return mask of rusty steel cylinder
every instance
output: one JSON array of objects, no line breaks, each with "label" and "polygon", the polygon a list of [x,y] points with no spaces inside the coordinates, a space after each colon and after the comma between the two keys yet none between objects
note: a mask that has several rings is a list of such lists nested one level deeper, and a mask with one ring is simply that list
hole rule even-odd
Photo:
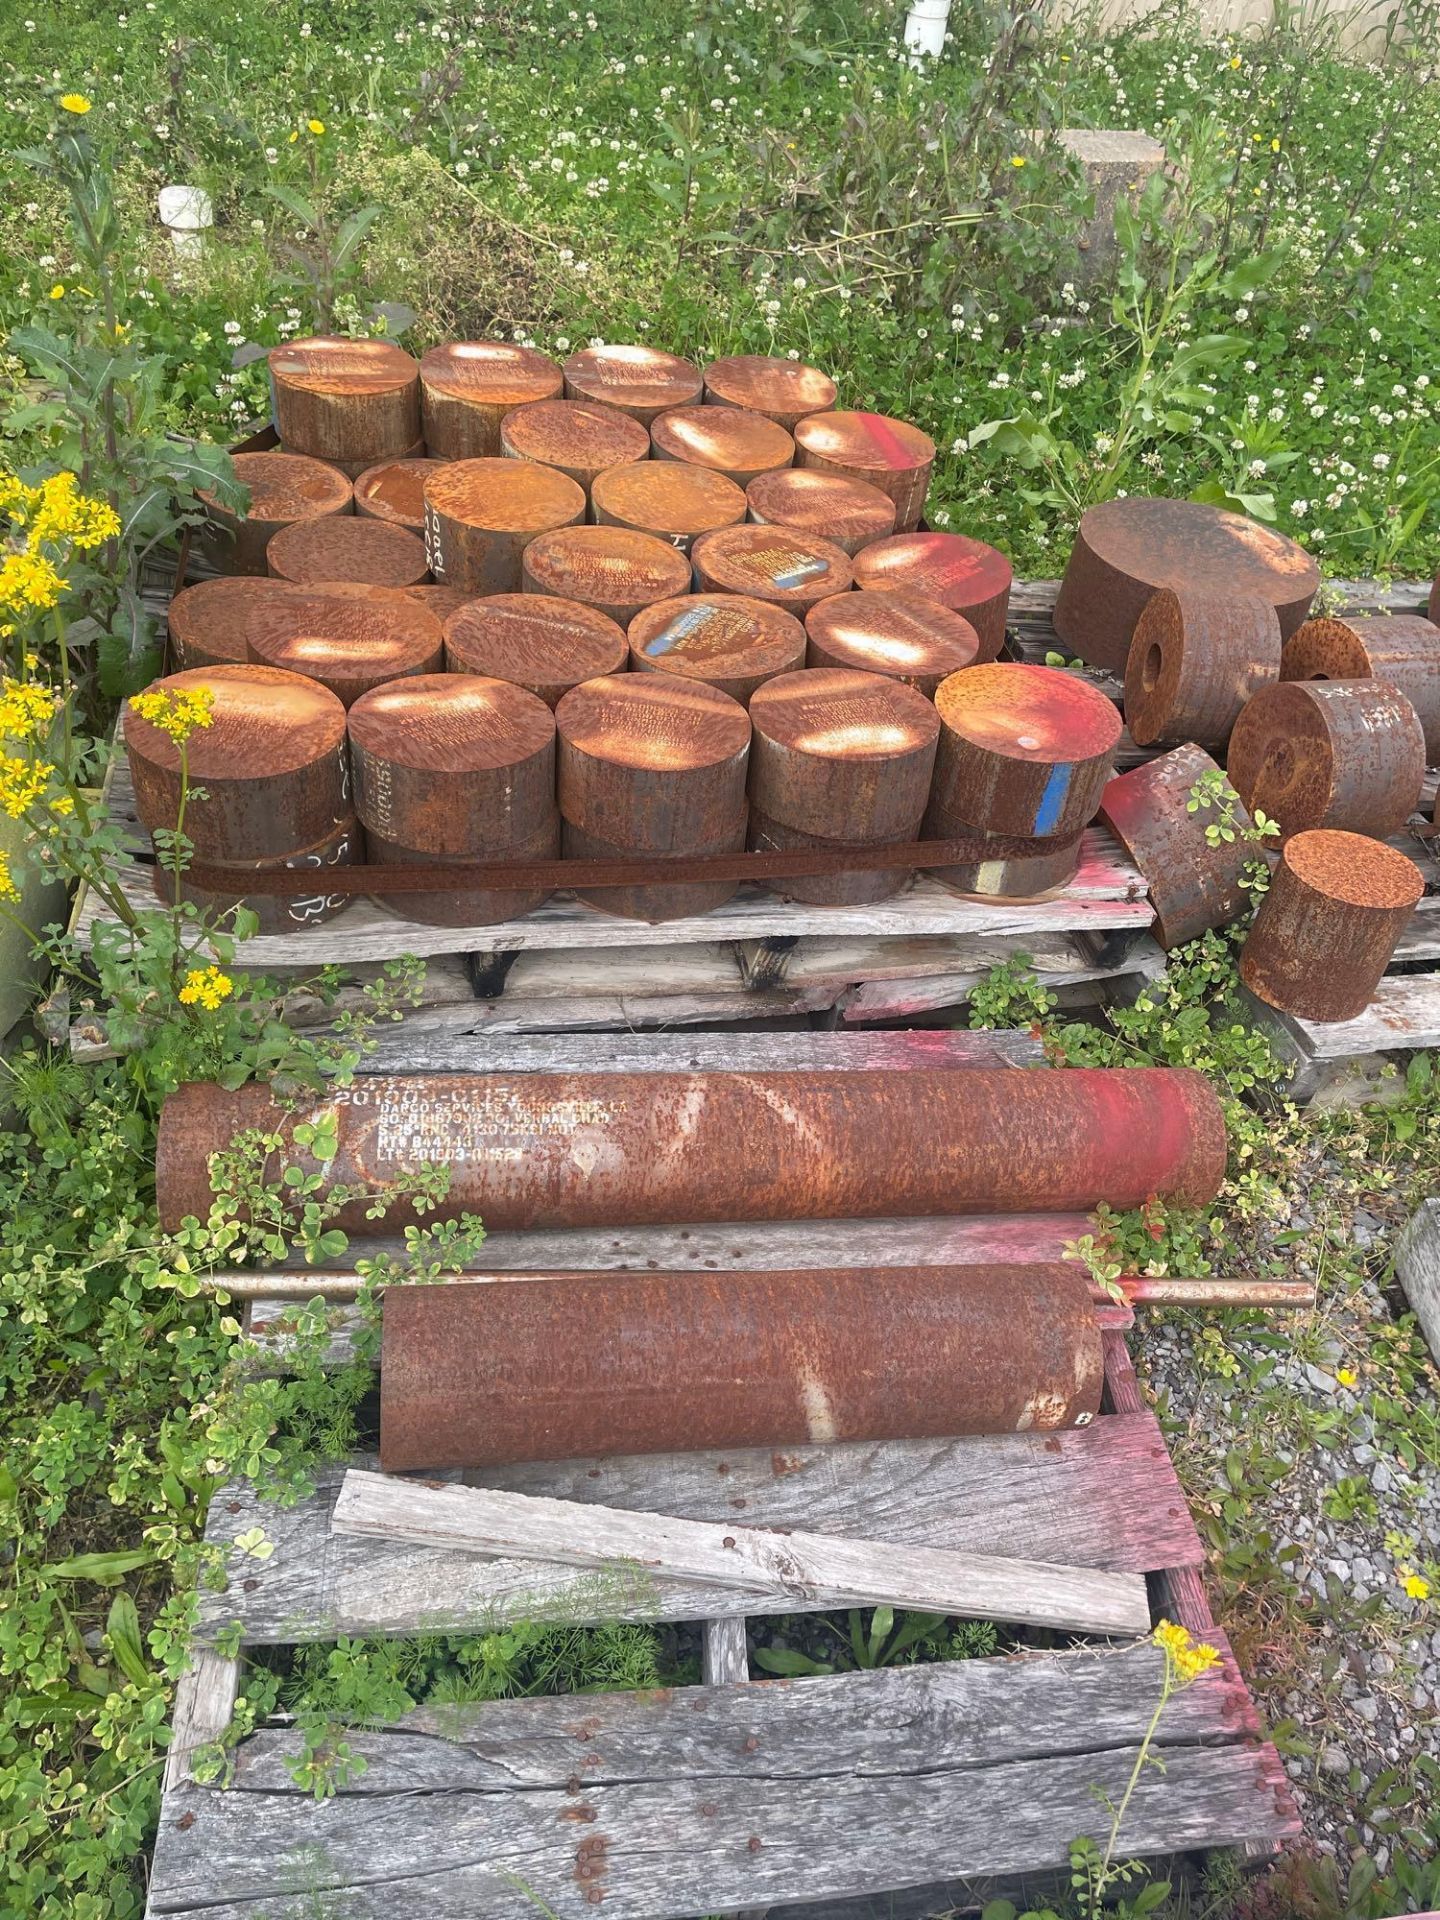
[{"label": "rusty steel cylinder", "polygon": [[619,527],[662,539],[688,555],[696,538],[721,528],[741,526],[746,516],[746,502],[743,490],[721,472],[702,465],[686,464],[670,459],[648,459],[629,466],[612,468],[597,476],[591,487],[592,516],[597,525]]},{"label": "rusty steel cylinder", "polygon": [[336,467],[302,455],[268,451],[234,455],[235,478],[250,491],[249,505],[242,514],[220,504],[210,490],[200,490],[209,524],[203,546],[220,572],[230,575],[266,575],[268,541],[284,527],[299,521],[348,514],[354,510],[351,482]]},{"label": "rusty steel cylinder", "polygon": [[267,354],[274,425],[286,450],[335,463],[352,478],[373,464],[423,450],[419,401],[419,366],[411,356],[392,343],[376,339],[354,339],[338,336],[313,336],[277,346]]},{"label": "rusty steel cylinder", "polygon": [[500,429],[506,414],[520,405],[548,401],[561,395],[563,381],[559,365],[535,349],[500,341],[455,341],[431,348],[419,361],[420,402],[424,437],[429,453],[446,461],[498,456],[501,452]]},{"label": "rusty steel cylinder", "polygon": [[521,591],[524,552],[533,540],[556,529],[574,526],[585,519],[586,499],[583,490],[566,475],[538,464],[493,457],[451,462],[439,468],[425,483],[424,547],[435,581],[486,595]]},{"label": "rusty steel cylinder", "polygon": [[1137,622],[1157,587],[1258,599],[1275,608],[1283,638],[1288,638],[1305,618],[1319,585],[1319,568],[1298,544],[1242,515],[1198,502],[1144,496],[1116,498],[1087,509],[1082,517],[1054,609],[1054,629],[1066,648],[1093,665],[1123,674]]},{"label": "rusty steel cylinder", "polygon": [[631,464],[648,458],[651,444],[645,426],[610,407],[586,402],[550,400],[521,407],[506,415],[500,426],[500,452],[507,457],[541,463],[563,473],[589,492],[597,476],[611,468]]},{"label": "rusty steel cylinder", "polygon": [[835,382],[820,369],[777,356],[743,355],[718,359],[703,368],[704,404],[716,407],[741,409],[761,414],[791,432],[809,414],[833,409],[838,394]]},{"label": "rusty steel cylinder", "polygon": [[370,688],[409,676],[435,673],[443,664],[443,629],[426,609],[400,595],[337,595],[320,588],[288,588],[250,610],[245,632],[250,657],[256,663],[307,676],[329,689],[348,707]]},{"label": "rusty steel cylinder", "polygon": [[[609,915],[656,924],[706,913],[726,903],[737,892],[737,881],[700,881],[683,879],[619,886],[574,888],[575,898]],[[678,852],[654,852],[594,835],[566,820],[562,824],[562,850],[567,860],[644,859],[683,874],[696,855],[736,853],[745,847],[746,819],[743,811],[737,820],[693,846]]]},{"label": "rusty steel cylinder", "polygon": [[[913,877],[914,869],[904,866],[890,869],[842,871],[825,875],[807,875],[773,879],[764,883],[770,891],[783,898],[820,906],[867,904],[892,897],[906,887]],[[838,852],[848,845],[863,846],[882,844],[869,841],[842,842],[832,838],[810,834],[774,820],[751,807],[746,845],[754,852],[775,853],[802,851]]]},{"label": "rusty steel cylinder", "polygon": [[445,1287],[391,1287],[385,1295],[381,1363],[381,1464],[386,1471],[487,1466],[546,1459],[1050,1430],[1086,1425],[1099,1410],[1103,1376],[1101,1336],[1081,1273],[1055,1262],[1032,1266],[887,1268],[881,1287],[863,1270],[563,1274]]},{"label": "rusty steel cylinder", "polygon": [[790,469],[794,458],[794,441],[785,429],[763,415],[749,410],[714,405],[675,409],[657,417],[649,432],[654,460],[692,464],[718,472],[743,489],[762,473]]},{"label": "rusty steel cylinder", "polygon": [[1111,780],[1104,790],[1099,813],[1144,876],[1156,917],[1153,933],[1167,951],[1242,916],[1250,899],[1240,880],[1247,863],[1258,856],[1258,845],[1239,836],[1251,823],[1238,799],[1230,802],[1237,834],[1211,844],[1205,829],[1222,821],[1215,805],[1194,805],[1198,783],[1220,771],[1214,760],[1199,747],[1188,743]]},{"label": "rusty steel cylinder", "polygon": [[1233,730],[1227,760],[1229,778],[1252,815],[1259,810],[1277,822],[1284,836],[1308,829],[1335,828],[1385,838],[1400,831],[1419,804],[1425,769],[1424,731],[1413,706],[1400,692],[1380,680],[1282,682],[1264,689],[1247,704]]},{"label": "rusty steel cylinder", "polygon": [[424,523],[424,486],[427,478],[446,463],[426,456],[384,462],[367,469],[354,482],[354,509],[357,515],[401,527],[423,538]]},{"label": "rusty steel cylinder", "polygon": [[523,563],[523,592],[557,596],[594,609],[624,628],[644,607],[689,591],[692,569],[687,558],[660,538],[619,528],[573,527],[540,536],[526,548]]},{"label": "rusty steel cylinder", "polygon": [[609,406],[640,422],[648,429],[660,413],[699,402],[703,385],[699,369],[676,355],[643,345],[620,344],[586,348],[571,354],[562,365],[566,398]]},{"label": "rusty steel cylinder", "polygon": [[[478,1212],[491,1230],[783,1219],[888,1218],[1140,1207],[1151,1196],[1199,1207],[1215,1197],[1226,1168],[1225,1129],[1217,1095],[1201,1073],[1188,1069],[921,1070],[899,1072],[655,1073],[367,1076],[290,1108],[259,1083],[231,1090],[212,1083],[185,1084],[162,1107],[156,1157],[159,1216],[168,1230],[192,1213],[204,1219],[212,1199],[208,1158],[245,1129],[273,1130],[286,1138],[285,1159],[330,1185],[383,1186],[427,1163],[449,1167],[450,1189],[431,1218]],[[296,1124],[334,1114],[337,1154],[323,1167],[292,1140]],[[392,1233],[410,1209],[400,1201],[379,1226],[356,1200],[339,1217],[347,1231]]]},{"label": "rusty steel cylinder", "polygon": [[247,628],[253,611],[286,590],[285,584],[269,578],[241,575],[205,580],[183,589],[170,601],[166,615],[172,667],[179,670],[248,662]]},{"label": "rusty steel cylinder", "polygon": [[746,487],[748,518],[752,524],[787,528],[803,538],[823,537],[853,557],[865,546],[894,533],[896,502],[871,484],[842,476],[793,467],[760,476]]},{"label": "rusty steel cylinder", "polygon": [[882,539],[866,545],[856,556],[855,585],[864,592],[919,594],[936,601],[967,618],[981,640],[976,663],[984,664],[997,659],[1003,650],[1013,573],[1009,559],[997,549],[969,537],[941,532],[921,531]]},{"label": "rusty steel cylinder", "polygon": [[1109,700],[1089,683],[1060,670],[1020,663],[994,663],[963,669],[942,683],[934,699],[942,725],[931,798],[941,812],[986,833],[1039,839],[1074,836],[1093,818],[1113,768],[1113,756],[1122,732],[1120,716]]},{"label": "rusty steel cylinder", "polygon": [[733,526],[702,535],[693,543],[692,554],[696,588],[701,592],[737,594],[772,602],[803,618],[810,607],[832,594],[849,591],[854,581],[851,558],[837,545],[819,536],[801,536],[788,529],[750,525]]},{"label": "rusty steel cylinder", "polygon": [[963,615],[919,594],[860,592],[832,596],[811,609],[805,618],[808,641],[807,663],[813,667],[845,668],[888,675],[932,697],[945,677],[975,663],[981,646],[977,630]]},{"label": "rusty steel cylinder", "polygon": [[630,624],[627,640],[631,662],[636,671],[665,673],[701,680],[746,705],[759,686],[781,674],[792,672],[806,664],[806,632],[797,619],[777,605],[739,595],[695,594],[659,602],[639,613]]},{"label": "rusty steel cylinder", "polygon": [[[994,842],[993,852],[983,845],[977,858],[925,870],[930,878],[962,896],[983,900],[1039,901],[1060,892],[1075,879],[1083,857],[1080,837],[1032,840],[1026,846],[1007,835],[980,835],[981,842]],[[973,839],[976,831],[932,802],[922,824],[922,839]]]},{"label": "rusty steel cylinder", "polygon": [[[408,890],[386,895],[383,876],[378,878],[371,896],[378,905],[402,918],[440,926],[491,926],[523,917],[550,897],[548,889],[518,887],[448,888],[431,891]],[[430,865],[465,866],[464,860],[390,842],[375,834],[366,834],[371,864],[413,867]],[[530,841],[506,850],[503,854],[475,856],[475,860],[552,860],[560,857],[560,824],[557,816]]]},{"label": "rusty steel cylinder", "polygon": [[419,584],[429,579],[429,564],[422,539],[402,527],[368,517],[347,516],[297,522],[274,534],[267,547],[267,566],[271,576],[294,584],[313,585],[337,581],[401,588]]},{"label": "rusty steel cylinder", "polygon": [[552,710],[570,688],[589,680],[625,670],[629,661],[626,634],[614,620],[575,601],[535,594],[507,594],[472,600],[445,621],[446,662],[451,672],[476,674],[511,682],[539,696]]},{"label": "rusty steel cylinder", "polygon": [[1193,743],[1204,748],[1223,749],[1242,709],[1261,688],[1280,679],[1281,641],[1278,614],[1269,602],[1227,594],[1162,588],[1154,593],[1136,625],[1124,675],[1124,712],[1131,736],[1137,745]]},{"label": "rusty steel cylinder", "polygon": [[1309,618],[1285,644],[1280,673],[1281,680],[1352,680],[1374,678],[1394,687],[1413,704],[1424,732],[1427,761],[1432,765],[1440,763],[1440,629],[1430,619],[1402,615]]},{"label": "rusty steel cylinder", "polygon": [[[259,934],[291,933],[329,922],[351,905],[355,895],[328,891],[325,880],[326,870],[354,865],[367,858],[366,838],[357,820],[352,815],[314,846],[302,847],[282,858],[236,863],[258,874],[280,868],[314,873],[311,891],[289,895],[262,894],[248,895],[242,891],[222,892],[197,887],[187,875],[182,882],[183,899],[218,915],[242,907],[255,914]],[[169,905],[174,900],[174,876],[164,865],[157,865],[152,872],[156,896]]]},{"label": "rusty steel cylinder", "polygon": [[1317,830],[1297,833],[1287,841],[1240,957],[1240,974],[1247,987],[1271,1006],[1312,1021],[1330,1023],[1357,1018],[1368,1006],[1425,887],[1415,863],[1398,850],[1354,832]]},{"label": "rusty steel cylinder", "polygon": [[896,531],[907,534],[918,526],[924,507],[936,451],[933,440],[912,423],[869,412],[843,411],[815,413],[799,421],[794,430],[797,466],[845,475],[874,485],[896,502]]},{"label": "rusty steel cylinder", "polygon": [[[211,699],[210,725],[196,729],[187,742],[188,775],[192,788],[185,815],[184,828],[198,859],[229,863],[285,863],[297,850],[319,848],[352,819],[344,708],[335,695],[308,678],[258,665],[228,665],[182,672],[155,683],[155,690],[179,693],[209,692]],[[123,721],[137,812],[147,831],[175,829],[182,787],[180,748],[165,732],[127,707]]]}]

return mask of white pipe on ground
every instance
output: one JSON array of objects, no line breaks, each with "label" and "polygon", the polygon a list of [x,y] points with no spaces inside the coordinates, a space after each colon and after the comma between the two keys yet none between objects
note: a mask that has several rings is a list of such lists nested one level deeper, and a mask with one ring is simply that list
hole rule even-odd
[{"label": "white pipe on ground", "polygon": [[176,251],[185,255],[198,255],[204,248],[203,234],[214,225],[213,203],[209,194],[201,188],[177,185],[161,188],[157,197],[157,208],[160,220],[170,233]]},{"label": "white pipe on ground", "polygon": [[905,22],[904,41],[909,51],[909,64],[915,70],[923,69],[927,57],[938,58],[943,50],[952,0],[912,0]]}]

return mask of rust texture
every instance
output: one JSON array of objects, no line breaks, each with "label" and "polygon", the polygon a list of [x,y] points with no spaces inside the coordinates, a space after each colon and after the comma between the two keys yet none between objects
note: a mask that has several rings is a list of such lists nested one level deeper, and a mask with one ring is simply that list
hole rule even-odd
[{"label": "rust texture", "polygon": [[334,466],[305,456],[274,451],[234,455],[235,478],[250,491],[249,506],[242,515],[220,504],[208,490],[199,492],[210,524],[203,544],[213,564],[223,573],[233,575],[266,575],[268,542],[280,529],[297,521],[352,513],[354,507],[351,483]]},{"label": "rust texture", "polygon": [[406,676],[437,673],[443,663],[443,632],[439,622],[428,610],[400,595],[337,595],[320,588],[289,587],[251,606],[244,629],[251,658],[255,663],[299,674],[319,682],[348,706],[370,689]]},{"label": "rust texture", "polygon": [[505,456],[546,464],[565,474],[588,492],[599,473],[648,458],[650,447],[649,435],[644,425],[611,407],[586,402],[553,400],[517,408],[500,423],[500,450]]},{"label": "rust texture", "polygon": [[1380,680],[1283,682],[1262,690],[1244,709],[1233,731],[1227,761],[1230,779],[1247,807],[1275,819],[1284,835],[1321,827],[1344,829],[1385,838],[1400,831],[1419,804],[1425,768],[1424,731],[1412,705],[1404,696]]},{"label": "rust texture", "polygon": [[760,686],[778,675],[795,671],[806,663],[806,634],[798,619],[774,604],[742,596],[694,594],[659,602],[638,614],[630,624],[628,642],[630,660],[636,671],[668,673],[705,682],[745,705]]},{"label": "rust texture", "polygon": [[705,404],[748,410],[763,415],[791,432],[806,415],[833,409],[837,395],[836,383],[820,369],[776,356],[744,355],[718,359],[703,368]]},{"label": "rust texture", "polygon": [[[1078,871],[1082,845],[1078,834],[1067,838],[1032,840],[1022,846],[1009,836],[993,836],[994,846],[977,859],[925,869],[929,876],[953,891],[971,898],[1039,901],[1067,888]],[[925,839],[962,838],[974,832],[932,802],[921,827]]]},{"label": "rust texture", "polygon": [[698,369],[678,356],[651,347],[636,345],[611,345],[579,350],[562,364],[566,398],[603,404],[634,418],[648,428],[661,412],[699,402],[703,383]]},{"label": "rust texture", "polygon": [[575,601],[537,594],[505,594],[470,601],[445,622],[446,659],[451,672],[476,674],[509,681],[534,693],[553,709],[569,689],[585,681],[625,670],[630,656],[625,633],[613,619]]},{"label": "rust texture", "polygon": [[[769,890],[783,898],[821,906],[868,904],[892,897],[909,885],[916,869],[899,865],[889,870],[847,870],[830,875],[792,876],[765,881]],[[823,836],[809,834],[776,821],[752,808],[746,845],[754,852],[780,853],[804,849],[838,850],[849,843]],[[857,850],[873,842],[855,842]]]},{"label": "rust texture", "polygon": [[452,614],[473,603],[476,597],[464,589],[426,584],[420,586],[399,590],[410,600],[430,613],[443,624]]},{"label": "rust texture", "polygon": [[1274,607],[1285,639],[1303,622],[1320,582],[1317,566],[1298,544],[1244,516],[1201,503],[1153,497],[1114,499],[1090,508],[1083,514],[1054,609],[1054,629],[1067,648],[1092,664],[1123,674],[1136,624],[1156,587],[1259,599]]},{"label": "rust texture", "polygon": [[424,487],[426,479],[446,463],[435,458],[417,457],[381,463],[366,470],[354,482],[354,510],[359,515],[402,527],[418,535],[423,535],[424,515]]},{"label": "rust texture", "polygon": [[[314,846],[301,848],[278,860],[253,862],[252,870],[258,874],[276,870],[315,872],[311,888],[286,896],[265,893],[221,892],[197,886],[188,874],[183,881],[183,898],[218,915],[242,906],[257,915],[257,932],[264,934],[291,933],[332,921],[356,896],[334,891],[329,882],[334,870],[364,862],[367,853],[366,840],[358,821],[352,815]],[[158,897],[169,905],[174,899],[173,874],[158,864],[152,871],[152,883]]]},{"label": "rust texture", "polygon": [[435,673],[378,687],[354,704],[348,722],[356,810],[369,835],[425,855],[513,857],[553,842],[555,819],[555,721],[550,708],[533,693],[502,680],[456,673]]},{"label": "rust texture", "polygon": [[419,366],[413,358],[391,342],[316,335],[277,347],[267,354],[274,424],[285,450],[337,463],[352,477],[374,463],[423,450],[419,403]]},{"label": "rust texture", "polygon": [[849,591],[854,580],[851,558],[839,546],[819,536],[802,536],[789,529],[739,525],[703,535],[695,541],[692,551],[696,588],[706,593],[734,593],[772,602],[803,617],[810,607],[832,594]]},{"label": "rust texture", "polygon": [[[344,707],[334,695],[309,678],[256,665],[229,665],[182,672],[154,684],[163,690],[208,690],[212,697],[211,724],[193,733],[187,745],[189,779],[206,797],[190,796],[184,826],[198,858],[226,862],[282,862],[298,850],[319,846],[351,818]],[[167,735],[126,708],[125,735],[138,816],[148,831],[175,829],[182,783],[179,747]]]},{"label": "rust texture", "polygon": [[896,510],[894,499],[869,483],[839,475],[794,467],[761,476],[747,486],[748,519],[754,524],[788,528],[803,537],[825,537],[852,557],[865,545],[894,533]]},{"label": "rust texture", "polygon": [[1222,593],[1161,588],[1153,594],[1135,627],[1124,675],[1125,719],[1136,745],[1193,743],[1204,748],[1223,750],[1241,710],[1253,695],[1280,678],[1281,642],[1278,614],[1269,602]]},{"label": "rust texture", "polygon": [[795,428],[797,466],[836,473],[875,485],[896,502],[896,528],[901,534],[915,530],[922,516],[936,450],[932,439],[911,423],[868,412],[819,412],[800,421]]},{"label": "rust texture", "polygon": [[[644,883],[632,885],[591,887],[580,884],[573,888],[576,899],[609,915],[658,923],[709,912],[732,898],[740,882],[732,879]],[[674,864],[683,873],[699,854],[738,852],[745,847],[746,819],[743,804],[739,815],[700,845],[679,851],[647,854],[646,858]],[[634,846],[599,837],[565,820],[562,830],[562,844],[566,860],[612,859],[635,856]]]},{"label": "rust texture", "polygon": [[[391,896],[384,891],[383,880],[372,884],[371,896],[378,905],[402,917],[434,925],[453,926],[492,925],[523,917],[550,898],[550,890],[542,887],[462,887],[431,891],[409,889]],[[456,864],[455,856],[398,845],[372,833],[366,836],[372,863],[407,867]],[[504,859],[552,859],[560,853],[560,822],[552,807],[548,823],[526,844],[513,846],[503,855]]]},{"label": "rust texture", "polygon": [[283,584],[266,577],[236,576],[202,581],[175,594],[167,610],[167,627],[173,665],[179,670],[248,662],[249,656],[246,635],[252,611],[286,590]]},{"label": "rust texture", "polygon": [[518,1461],[1058,1429],[1087,1423],[1099,1410],[1103,1377],[1101,1338],[1082,1273],[1058,1262],[1033,1266],[887,1268],[882,1288],[863,1270],[568,1274],[443,1287],[391,1287],[385,1296],[381,1369],[381,1462],[386,1471],[490,1466]]},{"label": "rust texture", "polygon": [[[1218,1096],[1201,1073],[1173,1068],[948,1071],[921,1068],[899,1072],[667,1073],[370,1076],[289,1110],[262,1085],[187,1084],[164,1102],[157,1146],[157,1189],[162,1223],[169,1229],[210,1206],[209,1156],[244,1130],[258,1127],[285,1136],[284,1159],[332,1184],[385,1184],[426,1163],[448,1166],[452,1180],[437,1217],[478,1211],[490,1229],[856,1217],[891,1218],[1137,1207],[1152,1196],[1198,1206],[1214,1198],[1224,1174],[1227,1144]],[[322,1169],[291,1138],[296,1123],[334,1112],[338,1130],[337,1156]],[[339,1224],[364,1234],[381,1230],[360,1202],[346,1204]],[[389,1234],[409,1212],[398,1202],[383,1222]]]},{"label": "rust texture", "polygon": [[267,565],[271,576],[305,586],[336,581],[395,587],[416,586],[430,577],[424,544],[415,534],[371,518],[333,516],[326,519],[296,522],[274,534],[267,547]]},{"label": "rust texture", "polygon": [[780,676],[755,693],[749,711],[754,732],[749,788],[752,805],[766,820],[830,841],[869,843],[914,840],[926,806],[941,726],[933,705],[913,689],[885,676],[841,669],[815,669]]},{"label": "rust texture", "polygon": [[951,675],[934,697],[942,725],[932,796],[935,806],[955,823],[993,834],[1013,834],[1036,839],[1074,836],[1093,818],[1113,768],[1113,756],[1122,732],[1120,716],[1109,700],[1092,685],[1062,670],[1019,663],[989,663]]},{"label": "rust texture", "polygon": [[[746,773],[752,727],[744,709],[732,698],[702,683],[663,674],[626,674],[593,680],[564,695],[555,712],[558,735],[557,789],[561,815],[573,826],[626,852],[687,853],[727,850],[743,843]],[[743,838],[732,839],[738,825]]]},{"label": "rust texture", "polygon": [[980,637],[979,664],[997,660],[1003,648],[1013,572],[1009,559],[993,547],[969,537],[941,532],[920,531],[892,536],[867,545],[856,558],[855,583],[861,590],[918,594],[940,602],[968,619]]},{"label": "rust texture", "polygon": [[583,489],[566,475],[540,464],[495,457],[451,462],[439,468],[425,483],[424,547],[435,581],[485,595],[521,591],[524,550],[537,536],[583,522],[588,507]]},{"label": "rust texture", "polygon": [[571,599],[602,613],[624,628],[645,606],[689,591],[692,570],[687,558],[660,538],[619,528],[579,527],[541,536],[526,549],[523,562],[523,591]]},{"label": "rust texture", "polygon": [[[339,473],[353,482],[373,466],[392,460],[423,458],[428,452],[422,439],[416,441],[400,449],[373,452],[364,458],[349,462],[337,460],[331,463]],[[281,446],[280,451],[291,452],[291,448]]]},{"label": "rust texture", "polygon": [[1281,678],[1286,681],[1315,679],[1344,680],[1374,678],[1395,687],[1414,706],[1424,733],[1427,762],[1440,764],[1440,629],[1429,618],[1403,616],[1320,618],[1307,620],[1285,644],[1281,662]]},{"label": "rust texture", "polygon": [[559,365],[535,349],[498,341],[460,341],[440,345],[428,351],[419,362],[420,398],[424,440],[430,453],[446,461],[498,456],[501,452],[500,429],[505,415],[517,406],[550,400],[561,395],[563,381]]},{"label": "rust texture", "polygon": [[1271,1006],[1312,1021],[1331,1023],[1355,1018],[1365,1011],[1425,888],[1416,864],[1397,850],[1359,834],[1318,829],[1296,834],[1286,843],[1240,957],[1240,974],[1249,989]]},{"label": "rust texture", "polygon": [[609,469],[596,477],[591,489],[592,516],[597,525],[621,527],[660,538],[688,555],[696,538],[717,529],[742,525],[747,508],[743,490],[721,472],[668,459],[648,459],[631,465]]},{"label": "rust texture", "polygon": [[808,639],[807,663],[812,667],[846,668],[887,675],[932,697],[945,677],[975,663],[980,650],[979,634],[969,620],[935,600],[913,593],[860,591],[831,597],[810,610],[805,620]]},{"label": "rust texture", "polygon": [[722,405],[678,408],[657,417],[649,432],[654,459],[692,464],[719,472],[743,489],[762,474],[791,468],[795,452],[794,441],[783,427],[759,412]]},{"label": "rust texture", "polygon": [[[1205,828],[1221,821],[1215,807],[1191,808],[1192,792],[1203,778],[1218,771],[1215,761],[1199,747],[1188,743],[1111,780],[1104,790],[1100,812],[1145,878],[1156,917],[1153,934],[1166,950],[1195,938],[1209,928],[1226,925],[1246,911],[1250,900],[1239,879],[1248,861],[1257,857],[1257,845],[1239,838],[1210,845]],[[1249,828],[1249,816],[1237,800],[1231,804],[1237,829]]]}]

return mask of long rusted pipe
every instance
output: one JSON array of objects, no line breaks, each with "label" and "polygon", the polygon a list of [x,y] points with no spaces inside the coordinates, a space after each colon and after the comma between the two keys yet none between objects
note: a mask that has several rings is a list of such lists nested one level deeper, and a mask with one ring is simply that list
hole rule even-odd
[{"label": "long rusted pipe", "polygon": [[[291,1136],[295,1122],[333,1115],[339,1146],[325,1167],[303,1150],[287,1146],[285,1159],[334,1183],[373,1189],[428,1163],[449,1169],[450,1191],[431,1218],[478,1212],[491,1229],[815,1218],[898,1217],[1136,1207],[1153,1195],[1197,1206],[1215,1197],[1225,1170],[1225,1131],[1217,1096],[1198,1071],[1140,1068],[1129,1070],[967,1071],[375,1076],[289,1112],[262,1086],[184,1085],[164,1103],[157,1146],[157,1194],[167,1228],[210,1207],[209,1156],[248,1128]],[[360,1199],[342,1209],[339,1224],[359,1234],[381,1230]],[[402,1203],[382,1223],[389,1232],[411,1217]]]},{"label": "long rusted pipe", "polygon": [[385,1299],[381,1364],[381,1462],[387,1472],[629,1453],[1023,1431],[1084,1425],[1098,1412],[1103,1377],[1102,1342],[1082,1272],[1053,1262],[1030,1268],[903,1268],[887,1270],[881,1285],[867,1269],[717,1273],[597,1274],[537,1278],[520,1285],[449,1285],[391,1289]]}]

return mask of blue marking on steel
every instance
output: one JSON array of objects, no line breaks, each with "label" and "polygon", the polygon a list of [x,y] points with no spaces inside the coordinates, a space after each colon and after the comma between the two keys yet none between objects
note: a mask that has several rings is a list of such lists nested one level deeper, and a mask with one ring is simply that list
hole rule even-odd
[{"label": "blue marking on steel", "polygon": [[791,588],[802,584],[806,579],[827,571],[829,563],[824,559],[816,557],[801,560],[785,569],[776,571],[772,577],[775,585],[783,589]]},{"label": "blue marking on steel", "polygon": [[1060,816],[1073,769],[1071,763],[1059,763],[1054,766],[1043,790],[1034,823],[1034,832],[1038,835],[1051,832]]},{"label": "blue marking on steel", "polygon": [[715,616],[716,610],[713,606],[689,609],[673,621],[650,641],[644,650],[651,656],[663,654],[682,644],[688,637],[710,622]]}]

